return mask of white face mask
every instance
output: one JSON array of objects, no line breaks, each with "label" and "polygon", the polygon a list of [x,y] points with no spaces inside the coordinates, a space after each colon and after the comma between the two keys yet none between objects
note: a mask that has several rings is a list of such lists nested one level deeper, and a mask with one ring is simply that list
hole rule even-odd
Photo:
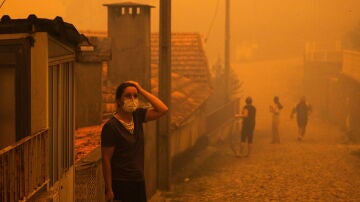
[{"label": "white face mask", "polygon": [[129,112],[133,112],[137,109],[138,105],[138,99],[124,99],[124,103],[122,107],[124,111]]}]

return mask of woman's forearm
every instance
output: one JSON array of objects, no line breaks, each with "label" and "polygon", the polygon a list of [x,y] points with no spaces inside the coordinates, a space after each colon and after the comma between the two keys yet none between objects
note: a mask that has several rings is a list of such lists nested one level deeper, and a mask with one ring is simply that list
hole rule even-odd
[{"label": "woman's forearm", "polygon": [[164,113],[168,111],[168,107],[158,98],[149,92],[144,89],[140,88],[139,91],[142,96],[148,101],[150,102],[150,103],[153,107],[155,111],[162,113]]},{"label": "woman's forearm", "polygon": [[158,98],[149,92],[142,88],[142,87],[138,82],[132,81],[127,81],[127,82],[135,85],[140,95],[141,94],[147,101],[151,102],[150,103],[153,107],[156,112],[163,114],[167,112],[168,111],[168,107]]},{"label": "woman's forearm", "polygon": [[111,177],[112,179],[111,167],[111,163],[108,161],[103,159],[102,162],[103,173],[105,186],[105,191],[107,192],[112,191],[112,181]]}]

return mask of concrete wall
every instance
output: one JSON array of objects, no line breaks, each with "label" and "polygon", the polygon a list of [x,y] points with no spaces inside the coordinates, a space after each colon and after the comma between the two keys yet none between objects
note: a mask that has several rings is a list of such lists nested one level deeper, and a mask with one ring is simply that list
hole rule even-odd
[{"label": "concrete wall", "polygon": [[145,169],[145,175],[146,181],[147,195],[149,199],[152,195],[154,195],[157,189],[157,160],[158,162],[157,155],[157,135],[156,131],[157,125],[156,121],[153,121],[148,123],[144,124],[145,146],[144,144],[145,150],[145,163],[144,161]]},{"label": "concrete wall", "polygon": [[31,51],[31,133],[34,133],[49,126],[48,123],[48,38],[46,33],[37,32],[33,35],[35,39],[35,44]]},{"label": "concrete wall", "polygon": [[102,121],[102,92],[101,88],[102,84],[102,62],[96,63],[76,63],[75,66],[75,122],[76,120],[75,127],[76,129],[82,127],[94,125],[99,125]]},{"label": "concrete wall", "polygon": [[360,141],[360,87],[360,83],[351,78],[344,75],[339,75],[338,77],[332,78],[329,84],[329,89],[327,92],[327,96],[328,100],[327,104],[328,114],[327,118],[334,123],[338,124],[339,126],[347,132],[349,138],[353,140]]},{"label": "concrete wall", "polygon": [[328,77],[327,89],[325,97],[327,101],[322,104],[327,107],[327,119],[337,124],[347,132],[349,138],[353,140],[360,141],[360,72],[360,52],[346,50],[343,55],[343,59],[342,68],[341,72],[332,77]]},{"label": "concrete wall", "polygon": [[177,155],[178,155],[194,146],[201,136],[205,135],[205,126],[206,122],[205,114],[202,108],[201,108],[193,114],[182,126],[171,132],[170,141],[170,157],[173,158]]},{"label": "concrete wall", "polygon": [[327,117],[330,121],[339,125],[343,128],[347,128],[348,124],[346,120],[349,112],[347,96],[348,92],[344,91],[344,86],[342,80],[337,77],[332,77],[328,79],[328,89],[326,97],[327,97],[327,102],[325,103],[324,104],[327,109]]},{"label": "concrete wall", "polygon": [[171,150],[172,176],[174,180],[182,176],[184,171],[191,167],[193,162],[199,160],[197,157],[201,156],[201,152],[207,150],[208,146],[215,145],[229,138],[235,131],[233,119],[233,115],[235,112],[237,100],[225,104],[212,113],[206,114],[203,110],[205,106],[188,119],[186,123],[171,134]]},{"label": "concrete wall", "polygon": [[68,170],[62,177],[50,190],[51,191],[53,191],[59,197],[56,197],[59,202],[66,201],[70,202],[75,201],[75,195],[74,197],[75,191],[74,193],[75,187],[74,188],[75,170],[75,166],[73,166],[68,169]]},{"label": "concrete wall", "polygon": [[350,138],[360,141],[360,104],[359,106],[360,100],[360,51],[345,50],[343,53],[343,63],[342,74],[344,75],[342,78],[342,89],[346,94],[346,103],[347,108],[346,113],[347,111],[346,121],[348,130],[350,134]]},{"label": "concrete wall", "polygon": [[358,84],[357,89],[350,97],[349,95],[349,112],[348,117],[349,133],[350,139],[352,139],[358,142],[360,142],[360,104],[359,106],[360,100],[360,84],[359,86]]},{"label": "concrete wall", "polygon": [[[135,80],[142,84],[145,89],[150,90],[150,8],[142,6],[139,14],[130,14],[129,7],[113,6],[108,6],[108,35],[111,39],[112,57],[109,66],[109,73],[110,79],[116,86],[122,82],[128,80]],[[124,9],[124,13],[122,13],[122,8]]]},{"label": "concrete wall", "polygon": [[327,107],[326,107],[328,100],[327,93],[329,90],[329,78],[334,76],[340,73],[341,69],[341,63],[325,62],[304,62],[304,75],[303,79],[304,85],[303,95],[307,96],[307,99],[311,104],[315,113],[325,117],[327,116]]}]

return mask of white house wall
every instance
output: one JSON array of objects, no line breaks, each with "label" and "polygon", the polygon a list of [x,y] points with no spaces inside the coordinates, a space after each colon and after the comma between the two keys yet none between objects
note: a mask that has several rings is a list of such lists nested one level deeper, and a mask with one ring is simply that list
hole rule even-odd
[{"label": "white house wall", "polygon": [[40,130],[48,127],[48,37],[47,33],[43,32],[38,32],[33,34],[35,41],[34,45],[31,49],[31,111],[31,132],[34,133]]}]

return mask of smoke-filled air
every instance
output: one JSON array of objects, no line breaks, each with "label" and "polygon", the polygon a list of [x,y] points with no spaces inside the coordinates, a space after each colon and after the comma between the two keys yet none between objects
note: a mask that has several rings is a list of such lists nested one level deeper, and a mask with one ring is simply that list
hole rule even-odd
[{"label": "smoke-filled air", "polygon": [[[55,72],[39,73],[39,78],[34,77],[35,72],[40,72],[41,67],[33,65],[46,63],[31,61],[32,77],[28,82],[31,86],[31,105],[14,104],[13,114],[19,115],[15,107],[30,107],[31,131],[42,124],[49,129],[49,136],[54,135],[51,127],[58,127],[67,121],[50,122],[62,118],[56,110],[69,109],[63,116],[74,113],[73,126],[69,124],[63,127],[74,127],[74,151],[68,151],[67,156],[74,156],[74,161],[66,168],[59,167],[59,176],[50,172],[49,182],[44,182],[43,190],[54,185],[56,181],[70,183],[71,178],[60,178],[73,168],[74,173],[65,176],[73,176],[76,183],[58,193],[68,192],[79,201],[102,201],[122,197],[121,184],[129,179],[149,201],[289,201],[360,202],[360,0],[138,0],[129,1],[113,0],[1,0],[0,16],[8,15],[12,19],[26,19],[31,14],[51,20],[58,16],[75,27],[78,32],[88,39],[79,44],[95,45],[94,53],[87,52],[80,48],[74,50],[74,90],[67,101],[74,95],[74,100],[63,107],[51,108],[58,104],[52,90],[56,82]],[[121,148],[112,141],[124,144],[122,139],[105,139],[108,120],[114,120],[122,132],[128,130],[121,117],[125,103],[116,88],[123,80],[136,80],[132,93],[140,97],[139,106],[144,103],[144,113],[136,117],[137,104],[132,112],[124,113],[133,127],[127,137],[121,134],[129,144]],[[160,11],[160,5],[171,3],[171,60],[166,53],[166,33],[159,34],[162,28],[167,26]],[[0,24],[0,43],[13,33],[4,19]],[[16,86],[12,90],[4,91],[10,99],[0,98],[0,106],[6,106],[20,99],[11,95]],[[16,78],[3,76],[11,71],[5,71],[0,77],[0,89],[6,89],[9,80]],[[114,152],[118,165],[111,159],[111,168],[105,163],[109,153]],[[144,121],[144,136],[138,136],[138,121]],[[31,46],[32,54],[41,49],[36,46],[43,40],[35,37],[35,45]],[[49,69],[57,67],[58,63],[51,63],[51,43],[49,43]],[[34,81],[52,81],[44,90]],[[140,148],[141,155],[133,157],[132,145]],[[5,161],[0,150],[0,171],[4,172]],[[44,93],[44,105],[36,103],[42,89]],[[94,176],[88,177],[84,169],[92,167]],[[90,199],[94,194],[86,189],[95,188],[97,200]],[[156,103],[151,96],[158,96],[165,104]],[[143,17],[144,11],[150,6],[151,15]],[[43,119],[36,116],[35,112],[46,113]],[[12,143],[20,141],[13,131]],[[54,169],[62,163],[53,163],[48,169]],[[147,123],[156,118],[159,124]],[[36,106],[46,106],[46,110],[39,110]],[[84,162],[91,162],[93,166],[86,167]],[[41,53],[31,59],[40,60]],[[0,69],[8,63],[0,61]],[[5,195],[0,195],[0,201],[7,199]],[[4,131],[12,130],[0,124]],[[0,56],[8,49],[0,49]],[[7,184],[0,181],[0,189]],[[171,68],[170,74],[166,74],[166,68]],[[55,144],[54,136],[49,144]],[[144,170],[136,170],[140,164]],[[18,123],[14,117],[13,127]],[[5,135],[0,141],[6,140]],[[0,148],[5,148],[5,142]]]}]

